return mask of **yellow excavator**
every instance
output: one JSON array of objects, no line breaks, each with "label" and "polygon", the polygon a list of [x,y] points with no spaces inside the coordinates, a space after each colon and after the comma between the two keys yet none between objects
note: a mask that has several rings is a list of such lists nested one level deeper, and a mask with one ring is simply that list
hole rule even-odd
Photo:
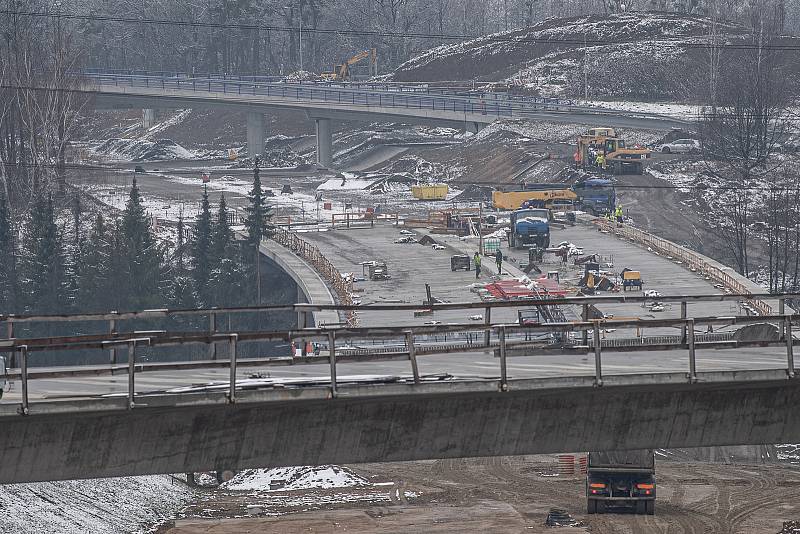
[{"label": "yellow excavator", "polygon": [[643,160],[651,157],[651,152],[648,148],[639,146],[627,147],[624,139],[619,138],[613,128],[602,127],[604,128],[592,128],[585,134],[578,136],[575,162],[584,169],[595,165],[596,154],[603,154],[605,160],[603,169],[616,174],[624,174],[629,171],[635,174],[641,174],[643,169]]},{"label": "yellow excavator", "polygon": [[332,81],[348,81],[351,77],[351,67],[356,64],[366,59],[369,59],[369,76],[377,76],[377,50],[373,48],[361,51],[351,57],[340,64],[335,65],[333,70],[328,72],[323,72],[319,75],[324,79]]}]

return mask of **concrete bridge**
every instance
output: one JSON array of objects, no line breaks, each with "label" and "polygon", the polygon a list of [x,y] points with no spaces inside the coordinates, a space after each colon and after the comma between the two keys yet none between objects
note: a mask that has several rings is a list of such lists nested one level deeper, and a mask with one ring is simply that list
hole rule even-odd
[{"label": "concrete bridge", "polygon": [[146,123],[153,121],[153,108],[217,108],[234,109],[247,112],[248,146],[252,152],[259,153],[264,143],[265,122],[264,114],[275,108],[302,110],[316,124],[317,160],[320,165],[330,166],[332,159],[332,120],[380,121],[452,127],[474,132],[500,118],[521,118],[529,120],[595,124],[618,127],[654,129],[685,128],[691,126],[691,122],[665,116],[595,108],[563,100],[510,97],[493,93],[479,93],[436,90],[415,86],[394,86],[375,84],[290,83],[269,78],[220,76],[196,78],[190,76],[139,73],[129,74],[89,72],[82,74],[95,97],[95,105],[99,108],[143,108]]},{"label": "concrete bridge", "polygon": [[[294,331],[194,334],[154,331],[2,341],[0,350],[16,354],[20,366],[9,374],[19,385],[0,405],[1,483],[273,466],[390,461],[610,449],[776,443],[800,440],[800,415],[795,408],[800,396],[792,349],[799,342],[791,333],[800,316],[751,316],[645,320],[615,319],[529,325],[499,323],[347,328],[307,328]],[[54,369],[28,367],[39,351],[127,348],[127,363]],[[315,356],[261,358],[256,361],[237,359],[237,344],[270,339],[326,339],[325,353]],[[137,347],[228,344],[227,354],[214,361],[150,364],[137,360]],[[520,371],[520,359],[544,359],[554,348],[528,337],[539,332],[590,332],[592,341],[554,349],[563,369],[545,377]],[[433,304],[434,311],[514,308],[539,304],[593,306],[606,302],[645,302],[646,296],[564,298],[525,302]],[[220,309],[48,317],[5,317],[7,323],[58,321],[84,325],[92,321],[118,320],[249,311]],[[603,345],[600,331],[611,329],[685,328],[685,341]],[[740,336],[724,341],[701,341],[694,329],[711,325],[757,325],[765,335]],[[408,312],[413,306],[352,306],[300,304],[288,307],[303,314],[315,310],[359,308],[363,312]],[[157,390],[150,376],[170,368],[184,372],[195,385]],[[303,365],[311,376],[279,379],[279,373],[242,377],[242,367],[257,366],[263,369]],[[655,354],[659,361],[671,361],[678,367],[649,373],[641,364],[621,372],[615,352],[629,362]],[[90,388],[91,381],[126,373],[120,393],[98,394]],[[483,375],[467,377],[449,373],[464,357],[485,362]],[[704,352],[727,351],[732,370],[705,370]],[[663,297],[665,302],[726,302],[754,295],[709,295],[690,297]],[[457,344],[429,337],[460,332],[486,333],[485,341]],[[196,371],[204,367],[222,368],[229,380],[196,385]],[[71,394],[47,394],[46,376],[74,382]],[[582,374],[563,373],[570,355],[587,360]],[[385,340],[385,350],[351,351],[366,341]],[[29,398],[40,381],[39,398]],[[754,364],[753,353],[764,358]]]}]

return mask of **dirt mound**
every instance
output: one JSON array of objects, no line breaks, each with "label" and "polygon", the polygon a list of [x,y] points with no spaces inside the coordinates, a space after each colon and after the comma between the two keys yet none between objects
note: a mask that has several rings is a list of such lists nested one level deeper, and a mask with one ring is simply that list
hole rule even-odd
[{"label": "dirt mound", "polygon": [[[584,67],[588,64],[591,97],[603,97],[653,99],[685,98],[691,95],[687,80],[700,75],[706,60],[706,53],[698,45],[707,41],[712,22],[704,17],[672,13],[630,12],[610,15],[591,15],[571,18],[549,19],[527,28],[494,34],[465,42],[440,46],[411,59],[397,68],[391,78],[397,81],[454,81],[459,80],[502,81],[522,91],[547,96],[577,96],[583,94]],[[730,42],[745,38],[747,28],[731,23],[724,23],[718,28],[723,40]]]}]

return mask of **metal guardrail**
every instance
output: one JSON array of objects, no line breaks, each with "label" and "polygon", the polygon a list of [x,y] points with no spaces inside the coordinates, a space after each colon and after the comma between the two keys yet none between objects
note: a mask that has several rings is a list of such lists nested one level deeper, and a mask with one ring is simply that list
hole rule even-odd
[{"label": "metal guardrail", "polygon": [[305,82],[287,83],[283,81],[254,81],[244,77],[211,76],[205,78],[140,74],[135,75],[110,73],[84,72],[77,75],[97,83],[99,88],[105,86],[143,88],[165,90],[186,90],[191,92],[253,96],[262,96],[289,99],[299,102],[315,102],[325,105],[340,104],[370,108],[383,108],[425,110],[470,114],[477,116],[487,116],[486,122],[503,117],[525,117],[529,114],[545,112],[587,114],[600,117],[616,117],[621,115],[644,120],[659,120],[674,123],[687,122],[676,118],[649,113],[643,113],[579,105],[574,102],[554,99],[499,96],[493,93],[455,92],[442,89],[400,90],[395,86],[368,86]]},{"label": "metal guardrail", "polygon": [[[772,315],[772,307],[753,296],[748,287],[726,272],[710,262],[703,256],[665,239],[659,237],[637,228],[626,225],[621,226],[603,219],[597,219],[597,224],[606,230],[610,232],[639,244],[650,247],[661,254],[675,258],[686,264],[691,271],[699,273],[722,285],[734,293],[747,296],[746,302],[760,315]],[[783,308],[783,300],[781,300],[781,307]],[[779,313],[784,313],[782,308]]]},{"label": "metal guardrail", "polygon": [[[321,252],[316,246],[302,239],[295,233],[281,227],[277,227],[273,236],[274,241],[287,248],[294,254],[308,262],[334,290],[341,304],[348,306],[353,306],[353,282],[351,277],[342,275],[339,271]],[[345,310],[348,326],[357,326],[358,320],[356,312],[352,310]]]},{"label": "metal guardrail", "polygon": [[[617,328],[648,328],[668,326],[682,328],[686,337],[679,344],[663,345],[640,345],[638,349],[647,348],[651,350],[688,350],[686,379],[690,384],[698,381],[696,352],[697,348],[732,348],[756,346],[786,346],[786,379],[794,379],[796,371],[792,347],[797,343],[792,334],[792,326],[800,320],[800,315],[762,317],[698,317],[689,319],[601,320],[533,325],[503,324],[476,325],[468,324],[370,328],[315,328],[292,331],[227,333],[210,335],[133,332],[124,338],[110,336],[95,336],[67,338],[53,338],[21,340],[13,339],[0,344],[0,350],[17,353],[20,364],[18,374],[21,385],[21,399],[18,414],[27,415],[32,404],[29,397],[30,363],[31,352],[53,350],[76,350],[88,348],[127,348],[127,409],[136,408],[135,374],[142,366],[137,360],[137,346],[158,346],[227,343],[229,347],[227,363],[229,368],[228,402],[235,403],[237,386],[237,345],[242,342],[279,339],[290,340],[322,339],[327,342],[327,357],[315,358],[314,363],[321,363],[326,360],[330,371],[330,397],[337,397],[337,340],[359,338],[403,338],[406,350],[394,354],[396,358],[410,361],[414,384],[421,384],[417,357],[422,355],[445,354],[462,351],[462,347],[421,347],[416,340],[418,336],[439,332],[485,332],[495,334],[498,340],[497,345],[487,342],[481,348],[479,343],[472,351],[498,346],[499,391],[509,391],[509,380],[507,358],[509,349],[527,346],[525,341],[509,341],[509,334],[521,332],[568,332],[589,331],[592,335],[592,343],[584,348],[595,355],[594,385],[603,387],[602,353],[615,347],[604,346],[601,340],[601,329],[611,325]],[[781,339],[775,340],[735,341],[704,341],[695,334],[695,325],[753,324],[767,322],[781,325]],[[346,361],[367,363],[375,358],[351,358]]]}]

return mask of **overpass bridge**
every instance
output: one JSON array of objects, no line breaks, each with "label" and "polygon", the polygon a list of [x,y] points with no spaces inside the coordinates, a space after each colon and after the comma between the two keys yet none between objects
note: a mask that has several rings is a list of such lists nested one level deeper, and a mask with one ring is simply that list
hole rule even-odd
[{"label": "overpass bridge", "polygon": [[[753,285],[712,260],[630,227],[576,225],[553,229],[552,241],[570,241],[616,266],[640,268],[649,288],[660,292],[661,312],[652,311],[653,297],[630,293],[573,297],[548,295],[543,299],[486,299],[473,292],[474,273],[450,271],[449,253],[472,252],[477,242],[433,231],[436,225],[409,218],[389,223],[356,217],[345,224],[283,232],[278,240],[262,245],[302,282],[305,303],[257,308],[147,311],[71,316],[0,316],[8,337],[0,345],[10,362],[12,386],[0,403],[0,447],[7,461],[0,464],[0,483],[323,463],[349,463],[649,447],[681,447],[792,442],[799,439],[794,331],[800,315],[787,314],[786,301],[798,295],[761,295]],[[226,318],[240,313],[297,314],[297,329],[282,331],[224,329]],[[560,305],[567,321],[520,324],[517,311]],[[40,355],[56,352],[95,355],[92,365],[41,366]],[[522,274],[523,251],[508,250],[502,277],[488,264],[484,282]],[[570,293],[582,266],[546,261],[541,269],[556,272]],[[365,260],[386,259],[391,277],[387,280],[358,280]],[[41,323],[60,324],[67,335],[39,338],[24,334],[28,326]],[[251,357],[240,357],[244,344],[268,342],[273,347]],[[174,331],[177,317],[192,318],[208,328]],[[301,356],[287,350],[292,341],[301,346],[316,341],[320,350]],[[399,240],[411,233],[420,241],[432,239],[445,250]],[[195,347],[185,359],[171,357],[177,347]]]},{"label": "overpass bridge", "polygon": [[[291,465],[370,462],[609,449],[775,443],[800,440],[800,415],[795,408],[800,397],[793,347],[799,342],[792,333],[800,315],[742,316],[662,319],[606,319],[530,325],[503,322],[362,327],[324,327],[275,332],[252,331],[215,333],[148,331],[7,340],[0,343],[0,350],[15,355],[16,366],[8,372],[15,385],[0,404],[1,483]],[[3,317],[5,323],[58,322],[84,327],[86,322],[253,312],[249,309],[214,310],[155,310],[135,313],[47,317]],[[324,348],[318,355],[237,359],[240,344],[268,340],[297,341],[318,340]],[[34,368],[37,354],[49,351],[106,351],[125,349],[123,360],[102,365]],[[145,346],[165,350],[178,345],[226,346],[216,359],[161,364],[140,359]],[[685,330],[685,338],[605,345],[603,331],[666,328]],[[419,308],[416,304],[357,306],[298,304],[281,308],[300,313],[323,309],[402,315]],[[434,313],[463,310],[506,310],[542,303],[509,301],[429,304]],[[645,296],[547,298],[547,305],[578,306],[646,302]],[[734,302],[759,295],[662,296],[662,301],[679,303]],[[700,332],[709,325],[775,333],[706,340]],[[196,384],[201,369],[220,369],[228,379]],[[536,335],[573,332],[573,341],[557,344]],[[71,383],[72,391],[50,394],[47,382]],[[308,368],[305,377],[281,375],[280,369]],[[465,364],[479,364],[483,372],[467,375],[458,371]],[[452,335],[475,333],[469,340]],[[111,382],[112,393],[100,386]],[[583,345],[582,332],[592,341]]]},{"label": "overpass bridge", "polygon": [[129,73],[90,71],[80,74],[99,109],[141,108],[145,110],[145,118],[152,120],[154,108],[221,108],[247,112],[248,147],[263,147],[265,127],[264,113],[276,108],[302,110],[316,125],[317,163],[329,167],[332,160],[332,120],[359,121],[383,121],[451,127],[475,132],[499,118],[518,118],[539,121],[572,122],[634,128],[655,129],[684,128],[691,127],[691,121],[658,115],[605,109],[579,105],[571,101],[508,96],[494,93],[479,93],[411,86],[380,84],[338,84],[326,82],[292,82],[266,77],[232,76],[193,76],[175,73]]}]

